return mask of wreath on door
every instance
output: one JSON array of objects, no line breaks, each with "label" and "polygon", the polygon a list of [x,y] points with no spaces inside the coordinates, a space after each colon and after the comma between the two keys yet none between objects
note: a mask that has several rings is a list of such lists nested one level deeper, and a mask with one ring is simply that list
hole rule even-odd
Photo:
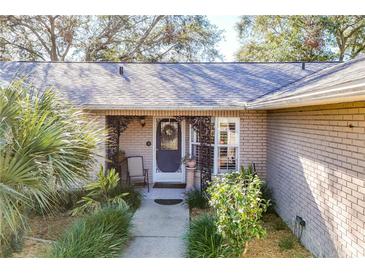
[{"label": "wreath on door", "polygon": [[174,126],[170,124],[166,124],[162,129],[161,134],[163,139],[170,141],[174,140],[176,138],[177,134],[177,130]]}]

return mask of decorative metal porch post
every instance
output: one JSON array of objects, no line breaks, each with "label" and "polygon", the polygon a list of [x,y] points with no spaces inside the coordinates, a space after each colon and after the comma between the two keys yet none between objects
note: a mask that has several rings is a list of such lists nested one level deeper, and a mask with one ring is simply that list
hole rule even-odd
[{"label": "decorative metal porch post", "polygon": [[212,157],[211,148],[211,134],[212,130],[211,117],[209,116],[198,116],[196,117],[191,117],[189,121],[193,128],[193,129],[197,131],[200,145],[199,146],[198,161],[200,172],[201,191],[205,191],[207,187],[207,183],[211,181],[212,177],[211,178],[212,170],[211,161]]},{"label": "decorative metal porch post", "polygon": [[106,164],[107,170],[113,168],[120,174],[120,170],[121,166],[118,160],[120,147],[119,146],[119,142],[121,134],[127,129],[128,125],[134,118],[133,116],[106,116],[106,122],[108,133],[108,139],[106,151],[107,160]]}]

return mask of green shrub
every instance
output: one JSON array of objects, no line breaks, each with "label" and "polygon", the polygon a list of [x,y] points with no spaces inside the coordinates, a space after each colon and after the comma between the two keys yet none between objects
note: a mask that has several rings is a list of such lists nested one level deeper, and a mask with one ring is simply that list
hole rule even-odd
[{"label": "green shrub", "polygon": [[225,245],[227,245],[237,258],[244,252],[247,242],[254,238],[259,238],[265,235],[266,231],[261,224],[261,219],[268,206],[269,202],[262,198],[261,188],[262,182],[258,176],[242,168],[239,172],[231,173],[221,177],[216,178],[210,185],[207,190],[210,197],[209,203],[217,217],[216,221],[218,232],[222,235]]},{"label": "green shrub", "polygon": [[288,236],[280,240],[278,246],[279,244],[279,246],[282,251],[293,249],[295,241],[296,241],[296,239],[295,237],[291,235],[292,236]]},{"label": "green shrub", "polygon": [[53,199],[49,201],[49,204],[47,208],[43,208],[38,205],[36,201],[34,203],[29,213],[35,215],[46,215],[59,212],[66,212],[76,207],[78,202],[86,193],[84,188],[78,187],[80,188],[70,189],[60,190],[54,193]]},{"label": "green shrub", "polygon": [[187,257],[196,258],[209,258],[228,257],[227,250],[223,247],[223,241],[222,236],[218,233],[216,224],[216,220],[214,216],[210,214],[203,214],[193,219],[190,225],[190,228],[185,238],[187,247]]},{"label": "green shrub", "polygon": [[207,196],[205,193],[195,189],[188,191],[185,195],[185,202],[189,207],[190,208],[197,208],[204,209],[209,207],[209,204]]},{"label": "green shrub", "polygon": [[264,182],[261,187],[262,197],[264,200],[269,201],[270,201],[270,203],[267,209],[267,213],[275,213],[275,202],[273,196],[272,190],[271,189],[268,185],[268,184]]},{"label": "green shrub", "polygon": [[119,192],[124,194],[123,198],[124,200],[133,211],[137,210],[140,206],[141,205],[142,197],[141,193],[136,190],[133,186],[125,185],[120,186],[122,184],[119,184]]},{"label": "green shrub", "polygon": [[96,181],[90,183],[85,186],[86,195],[81,198],[78,202],[72,213],[74,215],[78,215],[90,212],[94,212],[105,206],[112,206],[121,204],[125,204],[124,198],[129,194],[125,193],[121,193],[119,190],[120,179],[118,174],[115,169],[111,169],[104,173],[104,169],[101,165]]},{"label": "green shrub", "polygon": [[60,258],[107,258],[120,256],[123,245],[127,242],[129,234],[131,218],[131,214],[127,206],[120,206],[104,208],[88,216],[82,218],[71,226],[52,247],[51,257]]}]

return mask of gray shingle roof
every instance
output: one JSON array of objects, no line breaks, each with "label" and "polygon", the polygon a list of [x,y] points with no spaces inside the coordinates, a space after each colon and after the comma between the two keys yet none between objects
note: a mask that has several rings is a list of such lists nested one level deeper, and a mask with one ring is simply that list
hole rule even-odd
[{"label": "gray shingle roof", "polygon": [[361,96],[365,96],[365,56],[359,56],[359,57],[344,63],[340,63],[314,73],[276,91],[256,99],[252,104],[253,108],[260,106],[269,106],[273,108],[283,103],[290,104],[301,103],[303,100],[307,102],[322,99],[328,99],[326,100],[342,97],[348,97],[352,96],[358,98]]},{"label": "gray shingle roof", "polygon": [[[15,76],[20,77],[27,76],[29,81],[36,87],[40,89],[53,86],[66,98],[76,104],[89,108],[148,108],[152,109],[175,108],[179,109],[188,108],[223,108],[228,109],[245,107],[246,103],[264,95],[279,90],[303,78],[326,68],[333,67],[335,63],[306,63],[304,71],[301,63],[157,63],[153,64],[143,63],[62,63],[40,62],[0,62],[0,83],[4,84],[10,82]],[[124,75],[119,75],[119,68],[122,64]]]}]

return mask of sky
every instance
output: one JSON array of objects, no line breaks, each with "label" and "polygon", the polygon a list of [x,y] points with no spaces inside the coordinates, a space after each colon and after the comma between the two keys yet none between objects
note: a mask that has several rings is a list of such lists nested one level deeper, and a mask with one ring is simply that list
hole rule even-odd
[{"label": "sky", "polygon": [[211,23],[217,25],[219,29],[223,29],[224,31],[223,36],[224,34],[224,39],[218,44],[218,48],[223,56],[224,57],[223,61],[234,61],[234,55],[236,51],[237,51],[239,47],[239,43],[237,31],[235,29],[235,25],[239,20],[239,16],[207,16]]}]

